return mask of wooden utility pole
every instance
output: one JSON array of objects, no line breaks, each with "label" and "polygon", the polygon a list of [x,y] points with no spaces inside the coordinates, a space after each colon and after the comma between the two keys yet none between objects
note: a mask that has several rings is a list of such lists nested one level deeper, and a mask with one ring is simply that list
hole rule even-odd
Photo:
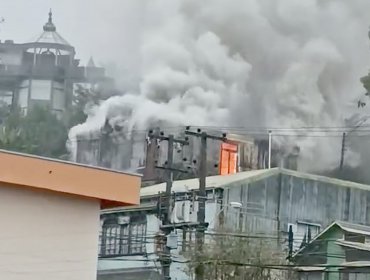
[{"label": "wooden utility pole", "polygon": [[[201,141],[199,171],[199,181],[198,204],[198,214],[197,212],[198,225],[196,235],[196,239],[197,249],[200,254],[203,250],[204,239],[205,231],[208,225],[205,222],[205,214],[206,192],[207,163],[207,140],[212,139],[222,141],[226,141],[226,133],[221,137],[210,135],[205,132],[203,132],[199,129],[195,132],[190,131],[188,126],[185,134],[192,136],[199,137]],[[197,267],[195,272],[196,276],[196,280],[204,280],[204,267],[202,263],[199,263]]]},{"label": "wooden utility pole", "polygon": [[[174,135],[165,136],[163,132],[154,134],[151,130],[148,135],[150,139],[159,140],[168,142],[167,151],[167,160],[165,166],[154,166],[157,168],[165,170],[166,176],[166,181],[165,204],[165,211],[163,221],[163,225],[167,225],[171,224],[171,209],[172,203],[171,194],[173,179],[173,173],[174,171],[186,173],[188,171],[173,168],[173,155],[174,143],[178,143],[182,145],[188,145],[187,139],[183,140],[174,138]],[[164,250],[162,258],[161,256],[162,272],[165,280],[171,280],[170,273],[170,266],[172,261],[170,248],[166,244],[167,239],[167,235],[171,233],[172,229],[169,227],[165,227],[164,232],[166,236],[164,243]]]},{"label": "wooden utility pole", "polygon": [[340,170],[344,169],[343,168],[344,161],[345,149],[346,138],[346,134],[344,131],[342,138],[341,154],[340,163]]}]

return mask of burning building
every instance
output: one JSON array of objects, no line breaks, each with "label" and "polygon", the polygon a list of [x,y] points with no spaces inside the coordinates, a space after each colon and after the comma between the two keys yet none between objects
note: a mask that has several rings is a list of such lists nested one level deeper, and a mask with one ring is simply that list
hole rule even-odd
[{"label": "burning building", "polygon": [[43,27],[43,32],[30,42],[20,44],[15,43],[11,40],[0,41],[0,100],[9,105],[18,106],[25,112],[36,105],[41,106],[45,106],[58,115],[64,112],[72,103],[74,90],[78,84],[89,87],[93,85],[97,85],[106,92],[113,89],[113,80],[105,76],[105,68],[95,67],[92,57],[86,67],[79,65],[80,61],[75,58],[75,49],[58,33],[50,10],[48,21]]},{"label": "burning building", "polygon": [[[100,131],[90,134],[77,137],[76,154],[75,160],[80,163],[89,164],[119,170],[130,170],[143,174],[143,181],[152,182],[158,182],[163,181],[163,170],[155,167],[165,165],[167,158],[167,142],[148,138],[148,130],[133,130],[129,132],[118,126],[111,126],[108,121]],[[268,168],[268,157],[269,149],[267,136],[256,138],[230,133],[227,137],[227,142],[222,142],[210,139],[207,147],[208,167],[208,176],[219,174],[224,175],[244,171]],[[193,178],[197,176],[200,148],[200,139],[189,137],[189,145],[174,145],[174,166],[179,169],[186,170],[186,173],[176,172],[175,179]],[[281,147],[273,144],[272,151],[271,166],[298,170],[299,147]],[[179,138],[185,138],[185,127],[180,126],[176,128],[171,128],[169,132]],[[222,131],[212,130],[207,132],[217,135],[223,135]],[[160,127],[153,130],[160,132]]]}]

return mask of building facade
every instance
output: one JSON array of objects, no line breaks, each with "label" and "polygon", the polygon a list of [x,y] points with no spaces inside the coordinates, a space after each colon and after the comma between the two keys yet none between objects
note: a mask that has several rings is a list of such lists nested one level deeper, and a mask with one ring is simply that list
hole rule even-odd
[{"label": "building facade", "polygon": [[[298,251],[309,233],[313,238],[334,220],[341,220],[364,225],[370,225],[370,186],[319,176],[281,169],[249,171],[225,176],[212,176],[207,178],[206,221],[209,225],[208,232],[212,233],[221,228],[229,232],[235,232],[265,236],[270,236],[279,240],[287,240],[289,228],[292,227],[294,235],[293,252]],[[134,255],[120,249],[121,243],[112,243],[112,234],[110,239],[101,234],[101,248],[114,247],[115,253],[99,260],[99,276],[108,270],[112,278],[115,274],[114,270],[120,270],[121,275],[124,275],[124,267],[129,263],[137,268],[143,267],[143,262],[150,263],[152,270],[161,271],[161,247],[159,242],[161,233],[161,195],[165,190],[165,183],[141,188],[141,207],[130,210],[126,208],[116,209],[112,212],[103,212],[101,216],[101,231],[104,232],[109,225],[104,222],[113,218],[116,222],[110,222],[110,228],[113,223],[117,230],[126,238],[127,234],[121,228],[118,221],[120,216],[146,215],[146,222],[142,221],[148,231],[130,240],[137,240],[146,245],[139,254]],[[175,280],[190,280],[183,252],[189,242],[194,241],[194,230],[197,225],[197,192],[199,185],[197,178],[173,182],[174,202],[172,209],[172,225],[178,237],[178,248],[172,251],[171,277]],[[288,257],[288,244],[283,243],[280,248]],[[106,274],[105,279],[110,279]]]},{"label": "building facade", "polygon": [[51,10],[50,10],[48,21],[43,27],[43,32],[30,42],[20,44],[15,43],[11,40],[0,41],[0,100],[6,104],[20,107],[26,113],[31,108],[35,106],[44,106],[48,108],[57,115],[61,115],[73,102],[73,94],[77,84],[87,87],[94,85],[98,85],[104,90],[108,91],[113,89],[113,81],[105,76],[105,69],[95,66],[92,59],[86,67],[80,66],[79,61],[75,56],[75,49],[57,31],[56,27],[53,22]]},{"label": "building facade", "polygon": [[[164,164],[167,160],[167,141],[153,141],[148,138],[149,131],[160,133],[161,128],[136,131],[129,131],[124,127],[109,124],[108,119],[105,127],[88,135],[78,135],[76,154],[74,160],[81,163],[121,170],[135,170],[143,175],[143,181],[151,184],[163,181],[163,171],[155,167]],[[268,167],[268,139],[249,137],[245,135],[227,134],[227,144],[220,141],[209,141],[207,149],[208,161],[208,175],[227,174],[251,170],[263,169]],[[175,180],[197,177],[196,172],[198,167],[201,144],[199,139],[189,137],[189,145],[175,147],[173,164],[176,168],[186,170],[186,174],[176,174]],[[272,167],[277,167],[298,170],[299,147],[282,147],[272,146]],[[179,127],[175,129],[171,129],[170,133],[181,139],[185,138],[185,127]],[[223,131],[206,131],[211,134],[222,136]]]},{"label": "building facade", "polygon": [[4,279],[11,279],[15,280],[26,279],[34,280],[39,279],[76,279],[96,279],[99,223],[100,209],[109,209],[113,207],[139,204],[140,175],[126,174],[60,161],[4,151],[0,151],[0,167],[2,171],[0,175],[0,215],[5,226],[1,232],[2,248],[0,275]]}]

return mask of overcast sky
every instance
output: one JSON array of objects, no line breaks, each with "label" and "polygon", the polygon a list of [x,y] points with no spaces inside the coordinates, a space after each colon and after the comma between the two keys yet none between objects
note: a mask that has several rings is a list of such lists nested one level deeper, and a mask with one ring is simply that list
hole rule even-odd
[{"label": "overcast sky", "polygon": [[125,60],[133,54],[129,54],[135,51],[137,44],[135,40],[139,24],[137,14],[140,10],[140,0],[108,0],[104,1],[90,0],[2,0],[0,3],[0,17],[4,17],[5,21],[0,27],[0,40],[11,39],[18,43],[27,42],[41,33],[43,24],[47,21],[49,8],[53,9],[53,19],[58,31],[69,43],[75,47],[78,57],[84,62],[92,55],[97,63],[121,60]]}]

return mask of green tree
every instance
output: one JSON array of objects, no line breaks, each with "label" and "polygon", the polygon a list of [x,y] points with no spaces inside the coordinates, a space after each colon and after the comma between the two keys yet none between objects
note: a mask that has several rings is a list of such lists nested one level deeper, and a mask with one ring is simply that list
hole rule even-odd
[{"label": "green tree", "polygon": [[23,115],[19,109],[14,109],[1,125],[0,136],[0,148],[20,152],[55,158],[59,158],[66,154],[66,142],[68,135],[68,127],[46,108],[40,107],[36,107],[29,111],[27,115]]},{"label": "green tree", "polygon": [[19,108],[11,108],[6,104],[0,103],[0,148],[20,152],[55,158],[67,158],[66,142],[68,138],[69,129],[74,126],[85,121],[87,117],[85,113],[86,107],[99,104],[100,98],[100,92],[89,89],[79,86],[74,97],[72,105],[59,120],[47,107],[39,106],[34,107],[28,111],[27,115],[24,115]]},{"label": "green tree", "polygon": [[77,88],[73,97],[72,101],[72,105],[69,109],[65,117],[65,121],[68,127],[72,127],[78,124],[85,122],[87,116],[85,112],[87,106],[98,105],[100,101],[101,97],[101,92],[91,89],[89,89],[77,84]]}]

